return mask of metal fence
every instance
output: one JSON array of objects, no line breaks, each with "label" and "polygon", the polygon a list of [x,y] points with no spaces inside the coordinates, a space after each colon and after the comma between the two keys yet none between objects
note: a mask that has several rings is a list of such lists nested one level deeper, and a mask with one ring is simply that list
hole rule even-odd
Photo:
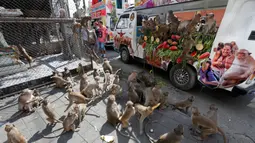
[{"label": "metal fence", "polygon": [[10,1],[6,0],[1,0],[0,3],[0,96],[2,89],[13,85],[20,84],[38,79],[52,74],[52,71],[64,69],[64,67],[75,68],[80,62],[84,65],[92,63],[90,56],[86,52],[86,48],[82,40],[82,35],[73,31],[75,19],[69,18],[56,18],[56,11],[52,5],[51,0],[25,0],[27,1],[19,0],[14,0]]}]

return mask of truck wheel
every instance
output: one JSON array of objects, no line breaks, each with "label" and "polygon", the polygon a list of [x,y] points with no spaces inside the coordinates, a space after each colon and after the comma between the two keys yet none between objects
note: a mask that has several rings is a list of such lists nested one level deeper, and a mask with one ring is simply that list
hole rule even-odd
[{"label": "truck wheel", "polygon": [[195,86],[197,78],[196,72],[188,65],[187,65],[184,67],[183,68],[181,64],[176,64],[170,69],[169,76],[171,82],[175,87],[185,91],[192,89]]},{"label": "truck wheel", "polygon": [[121,58],[122,61],[127,64],[128,63],[130,62],[130,55],[128,49],[125,47],[123,47],[120,52]]}]

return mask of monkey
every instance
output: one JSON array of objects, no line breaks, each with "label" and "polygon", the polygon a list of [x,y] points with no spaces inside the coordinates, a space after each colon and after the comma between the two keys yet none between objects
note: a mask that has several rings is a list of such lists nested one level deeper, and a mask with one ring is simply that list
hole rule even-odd
[{"label": "monkey", "polygon": [[70,71],[66,66],[64,69],[63,75],[63,79],[68,81],[68,79],[69,77],[72,81],[72,76]]},{"label": "monkey", "polygon": [[206,117],[201,115],[198,109],[198,108],[193,106],[192,109],[192,113],[191,117],[193,129],[195,129],[192,131],[196,131],[200,126],[205,129],[202,130],[201,135],[201,139],[204,140],[209,136],[207,135],[215,134],[219,132],[220,133],[221,133],[224,139],[224,143],[226,143],[226,139],[227,141],[225,134],[222,129],[217,126],[215,122],[210,119]]},{"label": "monkey", "polygon": [[53,109],[50,104],[48,100],[46,99],[45,98],[42,102],[42,107],[43,111],[46,115],[47,116],[46,120],[50,122],[52,124],[56,123],[55,122],[61,123],[63,122],[57,119],[56,120],[56,116]]},{"label": "monkey", "polygon": [[113,84],[119,84],[120,82],[120,80],[119,75],[114,75],[114,79]]},{"label": "monkey", "polygon": [[93,90],[95,91],[95,94],[99,94],[97,93],[100,91],[102,91],[103,92],[101,88],[99,86],[99,77],[98,79],[96,76],[95,81],[91,82],[89,82],[85,88],[81,91],[81,94],[88,98],[93,98],[95,97],[93,96],[97,96],[95,95],[94,95]]},{"label": "monkey", "polygon": [[110,95],[108,98],[107,106],[106,106],[107,122],[114,126],[115,128],[119,122],[120,123],[122,122],[119,120],[121,113],[115,100],[115,96],[114,95]]},{"label": "monkey", "polygon": [[61,136],[67,132],[69,131],[73,131],[73,132],[77,131],[74,123],[76,119],[77,121],[78,117],[78,116],[76,112],[72,110],[70,111],[69,111],[67,115],[64,119],[62,125],[63,123],[63,130],[61,134],[53,137],[47,137],[43,135],[44,138],[55,138]]},{"label": "monkey", "polygon": [[116,96],[121,92],[122,88],[121,89],[120,85],[115,84],[111,84],[109,90],[112,95]]},{"label": "monkey", "polygon": [[169,11],[168,12],[168,21],[170,29],[170,32],[173,33],[177,33],[178,25],[179,27],[180,22],[176,16],[174,15],[172,10],[171,10]]},{"label": "monkey", "polygon": [[160,99],[163,93],[160,86],[159,85],[155,85],[152,89],[152,91],[154,99],[155,102],[158,103],[160,102]]},{"label": "monkey", "polygon": [[156,85],[156,81],[152,74],[149,73],[145,71],[142,71],[137,74],[137,79],[136,77],[137,81],[138,82],[142,84],[147,87],[152,87]]},{"label": "monkey", "polygon": [[135,82],[130,82],[128,89],[128,93],[129,101],[130,99],[133,103],[137,103],[144,104],[145,100],[143,88],[139,83]]},{"label": "monkey", "polygon": [[131,74],[129,76],[127,82],[129,86],[129,84],[130,82],[137,81],[137,71],[133,70]]},{"label": "monkey", "polygon": [[105,70],[104,74],[105,73],[104,81],[106,88],[109,84],[110,86],[110,76],[111,74],[109,70]]},{"label": "monkey", "polygon": [[201,24],[202,22],[202,32],[203,34],[214,33],[216,28],[216,20],[214,19],[214,15],[213,13],[209,13],[207,14],[205,15],[207,16],[202,16],[200,19]]},{"label": "monkey", "polygon": [[82,77],[85,73],[84,69],[81,63],[79,63],[77,69],[77,71],[80,77]]},{"label": "monkey", "polygon": [[81,91],[89,84],[88,79],[88,77],[86,73],[85,73],[81,76],[80,85],[80,91]]},{"label": "monkey", "polygon": [[53,75],[51,76],[56,76],[63,77],[63,74],[60,72],[56,71],[52,71]]},{"label": "monkey", "polygon": [[80,104],[85,104],[87,103],[92,99],[84,97],[80,92],[73,92],[71,88],[69,88],[67,89],[68,95],[69,104],[64,112],[65,112],[71,107],[73,103]]},{"label": "monkey", "polygon": [[191,107],[193,102],[195,98],[194,96],[190,96],[192,97],[188,97],[187,99],[174,103],[173,106],[174,106],[173,109],[177,109],[175,108],[180,109],[186,112],[187,114],[190,107]]},{"label": "monkey", "polygon": [[111,75],[113,73],[113,69],[111,65],[110,66],[110,61],[106,58],[104,58],[104,61],[102,66],[103,66],[104,73],[106,70],[110,70],[109,71]]},{"label": "monkey", "polygon": [[197,23],[200,23],[201,14],[200,13],[196,13],[192,19],[191,20],[187,20],[180,22],[179,26],[178,27],[178,32],[183,34],[186,35],[186,34],[190,35],[192,33],[196,32],[196,29]]},{"label": "monkey", "polygon": [[80,126],[80,124],[84,119],[87,106],[86,104],[75,104],[73,108],[73,112],[74,111],[77,113],[78,117],[78,129]]},{"label": "monkey", "polygon": [[55,75],[51,77],[56,84],[57,89],[58,88],[62,88],[66,86],[71,86],[71,82],[63,79],[62,77]]},{"label": "monkey", "polygon": [[160,103],[159,103],[154,106],[149,106],[147,107],[140,104],[135,104],[135,106],[136,112],[137,112],[141,115],[139,119],[140,132],[139,133],[141,136],[143,133],[143,123],[144,119],[150,115],[154,110],[160,106]]},{"label": "monkey", "polygon": [[211,104],[209,107],[209,111],[207,112],[206,117],[210,119],[214,122],[215,122],[216,125],[218,125],[217,117],[217,113],[218,109],[215,104]]},{"label": "monkey", "polygon": [[166,133],[160,136],[156,143],[181,143],[182,139],[184,138],[183,133],[184,135],[184,128],[182,124],[179,124],[172,132]]},{"label": "monkey", "polygon": [[18,99],[18,109],[19,111],[32,112],[34,111],[33,106],[37,106],[37,102],[39,105],[42,98],[37,96],[37,97],[34,96],[35,90],[25,89],[21,92],[21,93]]},{"label": "monkey", "polygon": [[25,48],[23,48],[20,44],[17,46],[19,51],[25,58],[28,62],[31,69],[31,63],[33,62],[33,58],[26,52]]},{"label": "monkey", "polygon": [[220,82],[223,87],[233,87],[233,86],[243,82],[255,71],[255,61],[253,57],[251,56],[250,55],[249,51],[245,49],[240,49],[236,54],[236,56],[230,68],[224,73],[220,79]]},{"label": "monkey", "polygon": [[27,140],[26,139],[15,126],[13,123],[12,125],[10,124],[5,126],[5,130],[7,133],[7,143],[27,143]]},{"label": "monkey", "polygon": [[129,119],[133,116],[135,115],[135,108],[132,106],[134,105],[132,101],[127,101],[126,106],[126,107],[123,114],[119,119],[120,120],[122,124],[122,128],[127,128],[129,124]]},{"label": "monkey", "polygon": [[160,109],[162,110],[168,107],[169,106],[168,102],[168,98],[169,92],[163,92],[163,93],[160,98],[160,102],[161,104],[159,108]]},{"label": "monkey", "polygon": [[[125,128],[128,124],[128,120],[127,118],[129,117],[128,113],[129,111],[124,112],[123,116],[116,102],[115,96],[114,95],[110,95],[108,98],[108,100],[106,106],[107,122],[111,124],[121,135],[125,137],[130,138],[133,140],[137,141],[138,140],[133,138],[129,135],[126,135],[122,133],[122,132],[118,130],[117,126],[124,122],[124,126]],[[127,106],[129,106],[128,104]],[[131,112],[130,114],[132,114]]]}]

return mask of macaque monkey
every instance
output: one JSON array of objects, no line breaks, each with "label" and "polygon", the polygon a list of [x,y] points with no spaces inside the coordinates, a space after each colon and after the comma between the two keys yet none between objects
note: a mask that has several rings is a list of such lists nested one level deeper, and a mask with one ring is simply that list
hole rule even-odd
[{"label": "macaque monkey", "polygon": [[57,71],[52,71],[53,75],[51,76],[56,76],[63,77],[63,74],[61,72]]},{"label": "macaque monkey", "polygon": [[197,31],[196,30],[197,23],[200,23],[201,14],[200,13],[196,13],[194,17],[190,20],[186,20],[181,22],[180,23],[178,27],[178,31],[179,33],[188,34],[188,35],[193,33]]},{"label": "macaque monkey", "polygon": [[64,69],[63,75],[63,79],[68,81],[70,79],[68,79],[69,77],[72,82],[72,76],[70,71],[66,66]]},{"label": "macaque monkey", "polygon": [[216,28],[216,20],[214,19],[214,15],[213,13],[210,13],[206,14],[206,16],[203,16],[199,19],[201,19],[200,21],[202,24],[202,32],[203,34],[214,33]]},{"label": "macaque monkey", "polygon": [[143,133],[143,123],[144,119],[150,115],[151,115],[151,114],[154,110],[160,106],[160,103],[157,104],[157,105],[150,107],[152,106],[149,106],[147,107],[140,104],[135,104],[135,106],[136,112],[137,112],[141,115],[139,119],[140,132],[139,133],[141,136]]},{"label": "macaque monkey", "polygon": [[57,75],[55,75],[51,77],[55,83],[57,88],[62,88],[66,86],[70,86],[71,84],[71,82],[63,79],[63,78]]},{"label": "macaque monkey", "polygon": [[80,91],[81,91],[89,84],[88,79],[88,77],[86,73],[85,73],[81,76],[80,85]]},{"label": "macaque monkey", "polygon": [[36,101],[41,99],[38,96],[37,99],[34,95],[34,90],[26,89],[24,89],[21,93],[18,99],[18,108],[20,111],[24,111],[29,112],[34,111],[33,106],[35,102]]},{"label": "macaque monkey", "polygon": [[78,127],[80,127],[80,124],[84,119],[87,106],[86,104],[75,104],[73,108],[73,112],[74,111],[77,113],[78,117]]},{"label": "macaque monkey", "polygon": [[84,75],[85,73],[84,69],[81,63],[79,63],[77,69],[77,71],[80,77]]},{"label": "macaque monkey", "polygon": [[111,84],[109,90],[112,95],[116,96],[121,92],[122,88],[121,89],[120,85],[115,84]]},{"label": "macaque monkey", "polygon": [[127,83],[128,83],[128,86],[130,82],[136,82],[137,80],[137,71],[133,70],[131,74],[129,75]]},{"label": "macaque monkey", "polygon": [[168,98],[169,92],[163,92],[163,93],[160,98],[160,102],[161,104],[159,108],[159,109],[163,109],[162,110],[168,107],[169,106],[168,102]]},{"label": "macaque monkey", "polygon": [[135,116],[135,108],[133,106],[133,102],[131,101],[127,101],[124,113],[123,114],[119,119],[120,120],[122,124],[122,128],[127,128],[129,125],[129,120],[134,114]]},{"label": "macaque monkey", "polygon": [[178,25],[179,27],[180,22],[176,16],[174,15],[172,10],[171,10],[169,11],[168,12],[168,21],[170,29],[170,32],[173,33],[177,33]]},{"label": "macaque monkey", "polygon": [[63,122],[57,119],[56,120],[56,116],[52,107],[47,99],[44,99],[42,102],[42,107],[43,111],[46,115],[47,116],[46,120],[50,122],[52,124],[56,122],[61,123]]},{"label": "macaque monkey", "polygon": [[144,97],[144,93],[143,89],[144,90],[140,84],[136,82],[130,82],[128,89],[128,94],[129,100],[130,100],[134,103],[138,103],[143,104],[145,101]]},{"label": "macaque monkey", "polygon": [[222,134],[222,135],[224,139],[224,143],[228,143],[226,141],[226,137],[222,129],[221,129],[217,126],[215,122],[210,119],[206,117],[201,115],[197,107],[192,107],[192,113],[191,118],[192,122],[193,130],[194,131],[200,127],[204,128],[203,129],[201,133],[201,139],[204,140],[209,136],[209,135],[218,133]]},{"label": "macaque monkey", "polygon": [[188,109],[192,106],[192,104],[195,98],[196,97],[192,96],[182,101],[177,102],[173,104],[174,108],[172,109],[177,109],[175,108],[180,109],[186,112],[187,113],[188,113]]},{"label": "macaque monkey", "polygon": [[68,95],[69,104],[64,112],[65,112],[71,107],[73,103],[80,104],[84,104],[88,103],[91,99],[85,97],[79,92],[73,92],[71,88],[69,88],[67,89]]},{"label": "macaque monkey", "polygon": [[110,86],[110,76],[111,74],[109,70],[105,70],[105,74],[104,81],[106,88],[109,84]]},{"label": "macaque monkey", "polygon": [[6,125],[5,128],[6,133],[7,131],[7,143],[27,143],[27,140],[26,139],[15,126],[14,124],[12,125],[8,124],[10,125]]},{"label": "macaque monkey", "polygon": [[119,75],[114,75],[114,79],[113,84],[119,84],[120,82],[120,80]]},{"label": "macaque monkey", "polygon": [[104,73],[106,70],[110,70],[109,71],[111,75],[113,73],[113,69],[111,65],[110,66],[110,61],[106,58],[104,58],[104,61],[102,66],[103,66]]},{"label": "macaque monkey", "polygon": [[156,82],[154,76],[152,74],[145,71],[142,71],[138,73],[137,76],[137,81],[143,85],[144,86],[148,87],[152,87],[156,85]]},{"label": "macaque monkey", "polygon": [[116,125],[121,122],[119,119],[121,114],[120,109],[119,109],[117,104],[115,100],[115,96],[114,95],[110,95],[108,98],[107,106],[106,106],[107,122],[114,126],[114,127],[118,126]]},{"label": "macaque monkey", "polygon": [[232,87],[246,80],[255,70],[255,61],[251,55],[250,57],[251,52],[250,54],[249,51],[245,49],[240,49],[237,53],[235,58],[233,62],[231,67],[223,74],[220,80],[221,85],[224,87]]},{"label": "macaque monkey", "polygon": [[29,63],[30,68],[31,66],[32,61],[33,63],[33,58],[29,55],[23,47],[19,44],[17,47],[18,47],[19,51]]},{"label": "macaque monkey", "polygon": [[[81,91],[81,94],[88,98],[95,98],[93,97],[97,95],[99,94],[98,92],[103,90],[99,87],[99,77],[97,77],[96,76],[95,81],[89,82],[85,88]],[[95,92],[95,93],[93,93],[93,89]],[[95,95],[93,94],[97,94]]]},{"label": "macaque monkey", "polygon": [[62,133],[59,135],[52,137],[48,137],[44,136],[44,138],[55,138],[60,136],[64,134],[69,131],[76,131],[75,128],[76,128],[74,123],[76,119],[77,121],[78,117],[78,116],[75,111],[71,110],[72,111],[69,111],[67,115],[63,121],[63,129],[64,129]]},{"label": "macaque monkey", "polygon": [[218,113],[217,114],[218,109],[215,104],[211,104],[209,108],[209,110],[206,115],[206,117],[210,119],[214,122],[215,122],[216,125],[218,125],[217,117]]},{"label": "macaque monkey", "polygon": [[166,133],[160,136],[157,142],[155,143],[181,143],[182,139],[184,138],[183,133],[184,135],[184,128],[182,124],[179,124],[172,132]]}]

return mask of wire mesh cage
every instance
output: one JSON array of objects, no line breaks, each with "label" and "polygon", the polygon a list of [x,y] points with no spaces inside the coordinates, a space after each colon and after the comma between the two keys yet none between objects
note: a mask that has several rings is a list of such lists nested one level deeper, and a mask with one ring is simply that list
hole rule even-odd
[{"label": "wire mesh cage", "polygon": [[[75,24],[75,19],[69,18],[68,7],[67,2],[60,0],[8,0],[1,0],[0,3],[0,95],[6,93],[5,88],[20,84],[26,83],[29,81],[33,81],[52,74],[52,71],[61,70],[65,67],[73,68],[78,66],[79,62],[85,65],[92,62],[90,57],[84,52],[84,44],[82,41],[82,35],[74,31]],[[31,85],[27,85],[28,88]]]}]

